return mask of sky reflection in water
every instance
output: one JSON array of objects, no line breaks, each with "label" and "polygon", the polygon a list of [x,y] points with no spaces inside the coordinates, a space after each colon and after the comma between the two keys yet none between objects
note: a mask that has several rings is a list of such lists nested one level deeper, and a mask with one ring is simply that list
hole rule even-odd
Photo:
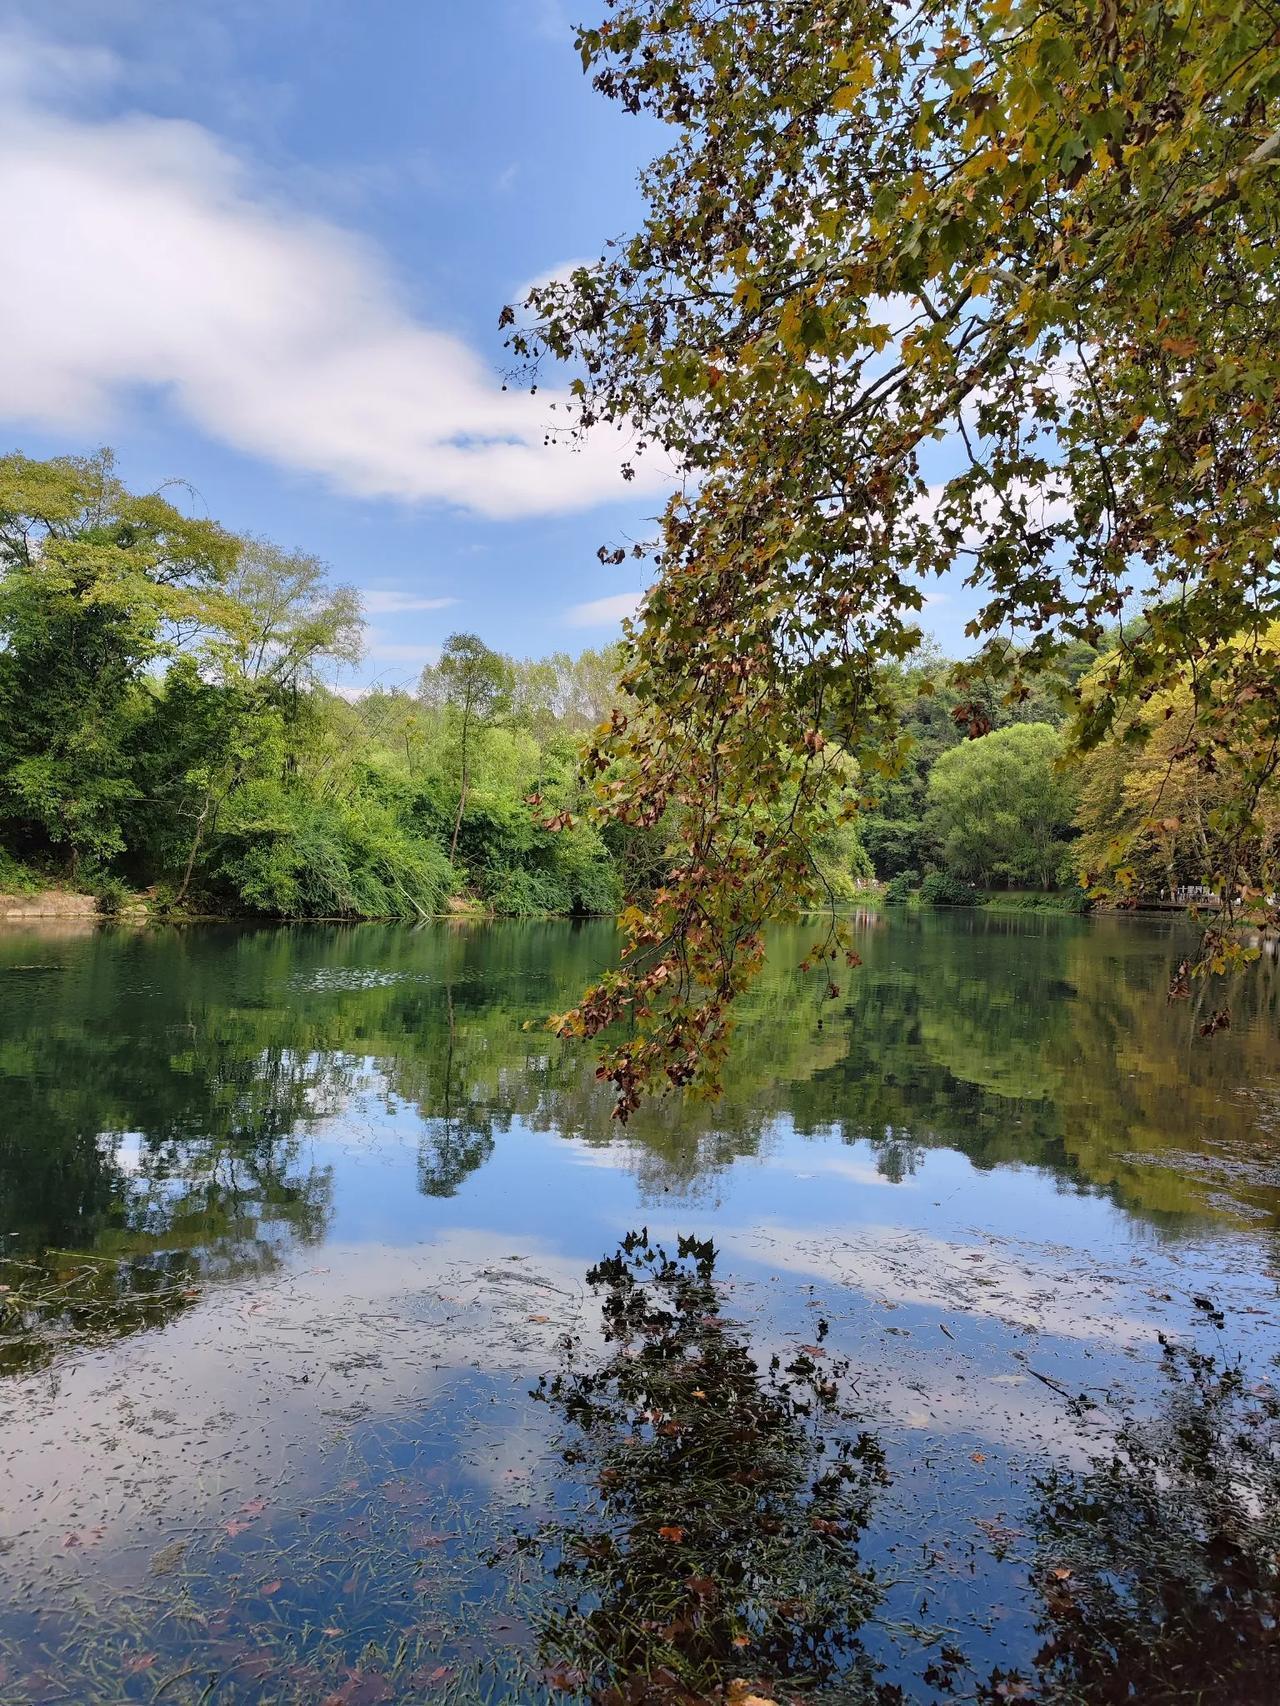
[{"label": "sky reflection in water", "polygon": [[673,1252],[680,1233],[715,1240],[717,1296],[758,1364],[787,1366],[825,1321],[824,1356],[850,1359],[849,1409],[883,1446],[889,1470],[858,1543],[883,1592],[861,1645],[912,1698],[935,1698],[950,1629],[973,1679],[1034,1660],[1046,1609],[1029,1519],[1032,1474],[1052,1459],[1079,1473],[1122,1414],[1161,1402],[1161,1333],[1245,1358],[1255,1383],[1275,1374],[1279,1063],[1273,966],[1231,992],[1233,1029],[1205,1043],[1190,1009],[1163,999],[1178,927],[1124,920],[887,915],[865,921],[862,968],[830,1007],[794,971],[807,935],[778,940],[772,975],[747,1014],[725,1103],[650,1109],[620,1134],[589,1062],[537,1028],[613,951],[606,925],[27,933],[0,936],[0,1232],[6,1236],[0,1373],[3,1698],[200,1699],[467,1697],[482,1684],[513,1700],[578,1685],[538,1640],[554,1579],[511,1539],[591,1507],[597,1490],[562,1460],[564,1425],[527,1396],[542,1375],[607,1357],[598,1296],[584,1276],[641,1222]]}]

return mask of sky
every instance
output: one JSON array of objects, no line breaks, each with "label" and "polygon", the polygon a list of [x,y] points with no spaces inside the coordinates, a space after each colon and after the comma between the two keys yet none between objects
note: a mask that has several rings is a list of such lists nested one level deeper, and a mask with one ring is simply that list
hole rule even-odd
[{"label": "sky", "polygon": [[[608,642],[642,590],[641,564],[601,567],[596,548],[650,537],[672,476],[660,459],[646,459],[633,486],[620,479],[625,443],[607,429],[582,450],[544,442],[560,377],[504,392],[499,310],[531,281],[591,256],[640,217],[636,174],[661,141],[655,125],[599,98],[580,69],[566,0],[98,0],[0,0],[0,201],[11,236],[0,273],[0,448],[41,456],[113,447],[122,477],[137,490],[185,480],[190,505],[229,526],[323,558],[335,579],[362,589],[369,626],[365,659],[349,682],[409,683],[459,628],[519,657]],[[944,599],[938,637],[953,624]]]}]

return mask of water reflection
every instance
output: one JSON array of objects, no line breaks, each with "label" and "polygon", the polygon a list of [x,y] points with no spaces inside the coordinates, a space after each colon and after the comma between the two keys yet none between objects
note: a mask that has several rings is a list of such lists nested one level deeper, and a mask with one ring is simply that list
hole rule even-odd
[{"label": "water reflection", "polygon": [[[608,927],[525,926],[100,933],[79,939],[8,931],[0,939],[0,1074],[6,1106],[0,1137],[0,1227],[10,1265],[4,1357],[19,1366],[22,1323],[55,1321],[59,1333],[126,1331],[180,1310],[206,1280],[268,1271],[282,1250],[319,1241],[331,1211],[332,1179],[303,1153],[302,1138],[333,1129],[371,1097],[415,1120],[419,1189],[430,1198],[456,1196],[514,1124],[627,1156],[645,1201],[706,1200],[735,1159],[766,1153],[780,1129],[871,1142],[885,1179],[907,1179],[930,1149],[952,1148],[985,1169],[1021,1162],[1049,1170],[1071,1188],[1100,1189],[1167,1231],[1216,1222],[1276,1228],[1276,1167],[1259,1140],[1273,1136],[1280,1105],[1274,1073],[1279,985],[1270,960],[1232,992],[1233,1029],[1205,1042],[1191,1008],[1162,999],[1176,929],[1132,922],[894,916],[864,929],[863,964],[838,1010],[823,1010],[793,968],[799,943],[779,942],[773,971],[747,1009],[725,1101],[712,1109],[671,1102],[647,1109],[620,1135],[586,1053],[551,1042],[540,1020],[600,968],[615,941]],[[96,1260],[70,1267],[67,1250]]]},{"label": "water reflection", "polygon": [[1260,1706],[1280,1695],[1280,1398],[1270,1383],[1252,1384],[1239,1367],[1193,1348],[1165,1343],[1165,1396],[1155,1416],[1121,1421],[1112,1451],[1081,1476],[1049,1471],[1030,1513],[1036,1551],[1034,1574],[1041,1596],[1039,1631],[1044,1641],[1026,1669],[996,1670],[980,1693],[982,1699],[1078,1700],[1098,1703],[1218,1701]]},{"label": "water reflection", "polygon": [[[588,1283],[602,1293],[605,1350],[590,1361],[571,1345],[566,1367],[537,1389],[566,1427],[562,1455],[574,1482],[597,1486],[600,1497],[587,1519],[545,1528],[534,1543],[550,1562],[554,1586],[538,1620],[542,1650],[557,1681],[605,1706],[674,1706],[722,1697],[736,1679],[745,1693],[765,1693],[776,1680],[802,1679],[808,1686],[840,1677],[849,1700],[876,1697],[857,1633],[878,1598],[857,1551],[877,1487],[887,1479],[883,1450],[848,1409],[847,1365],[816,1343],[760,1368],[740,1328],[723,1310],[712,1243],[683,1238],[673,1259],[642,1232],[627,1235],[617,1252],[588,1272]],[[825,1339],[828,1324],[817,1318],[813,1333]]]}]

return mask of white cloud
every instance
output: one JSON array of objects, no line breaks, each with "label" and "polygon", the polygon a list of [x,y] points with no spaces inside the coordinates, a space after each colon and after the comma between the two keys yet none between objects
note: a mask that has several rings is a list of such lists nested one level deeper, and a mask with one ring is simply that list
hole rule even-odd
[{"label": "white cloud", "polygon": [[[544,443],[556,393],[504,393],[484,360],[457,337],[422,323],[401,300],[385,257],[351,231],[270,201],[248,166],[206,128],[138,113],[98,120],[73,110],[75,100],[110,75],[109,56],[46,46],[22,35],[0,40],[0,206],[24,239],[11,245],[0,273],[0,321],[5,327],[6,360],[0,382],[0,417],[52,432],[108,434],[126,402],[140,393],[158,393],[211,438],[360,496],[450,503],[493,518],[559,513],[622,497],[620,440],[609,433],[576,452]],[[638,484],[649,492],[671,483],[669,470],[642,464]]]},{"label": "white cloud", "polygon": [[360,589],[360,597],[366,615],[382,615],[418,612],[438,611],[455,605],[460,601],[454,596],[420,597],[393,589],[373,588]]},{"label": "white cloud", "polygon": [[532,290],[558,283],[568,283],[574,272],[581,268],[590,268],[597,264],[594,259],[587,257],[572,257],[554,265],[516,285],[511,293],[511,303],[518,307],[523,304]]},{"label": "white cloud", "polygon": [[427,664],[438,662],[441,650],[440,645],[423,642],[407,642],[391,638],[386,632],[375,627],[366,628],[364,653],[365,661],[390,665],[409,666],[418,671]]},{"label": "white cloud", "polygon": [[565,611],[563,619],[567,625],[575,627],[600,627],[617,625],[625,618],[634,616],[644,595],[641,591],[614,594],[575,605]]}]

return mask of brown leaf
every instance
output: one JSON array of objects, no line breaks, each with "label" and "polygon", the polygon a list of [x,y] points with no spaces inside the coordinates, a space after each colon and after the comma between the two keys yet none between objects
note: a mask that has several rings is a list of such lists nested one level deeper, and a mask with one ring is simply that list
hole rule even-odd
[{"label": "brown leaf", "polygon": [[544,1671],[544,1679],[550,1688],[566,1692],[577,1692],[586,1680],[584,1673],[569,1665],[563,1660]]},{"label": "brown leaf", "polygon": [[685,1537],[685,1531],[683,1527],[676,1525],[664,1525],[658,1528],[658,1536],[665,1541],[674,1544],[681,1544]]},{"label": "brown leaf", "polygon": [[277,1578],[263,1585],[261,1591],[263,1595],[268,1597],[273,1596],[280,1591],[283,1585],[283,1580]]}]

